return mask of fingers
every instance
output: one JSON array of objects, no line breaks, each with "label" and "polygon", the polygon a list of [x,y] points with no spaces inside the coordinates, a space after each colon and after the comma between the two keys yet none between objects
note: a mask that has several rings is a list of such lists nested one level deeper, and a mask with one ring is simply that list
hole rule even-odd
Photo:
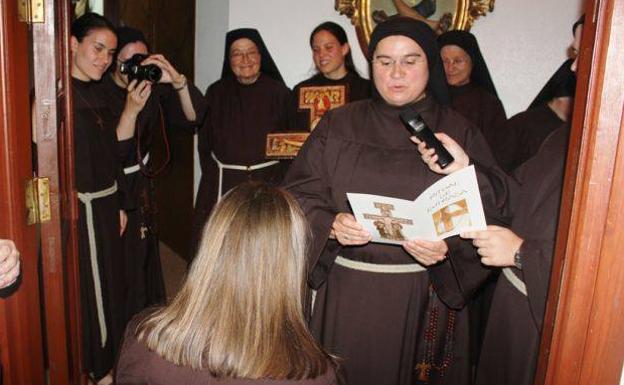
[{"label": "fingers", "polygon": [[128,95],[127,102],[131,109],[137,113],[144,107],[147,101],[151,94],[151,89],[152,85],[150,81],[144,80],[138,83],[134,80],[128,85]]},{"label": "fingers", "polygon": [[338,213],[332,225],[332,232],[336,240],[343,245],[362,245],[368,243],[372,238],[370,234],[357,222],[352,214],[346,213]]},{"label": "fingers", "polygon": [[444,260],[448,251],[448,247],[444,241],[409,240],[404,243],[403,246],[407,252],[418,261],[427,266],[438,263]]},{"label": "fingers", "polygon": [[181,76],[178,72],[165,57],[161,54],[152,54],[141,63],[142,65],[153,64],[159,67],[163,71],[163,75],[159,82],[162,83],[171,83],[176,80]]},{"label": "fingers", "polygon": [[20,254],[12,241],[8,240],[0,240],[0,288],[3,288],[13,283],[19,275],[20,269]]},{"label": "fingers", "polygon": [[[416,260],[420,263],[426,266],[430,266],[438,263],[442,261],[446,258],[445,254],[440,254],[433,250],[428,245],[416,240],[411,240],[403,243],[403,248]],[[436,246],[434,249],[438,249]]]},{"label": "fingers", "polygon": [[120,236],[122,236],[126,229],[127,225],[127,215],[124,210],[120,210],[119,212],[120,216]]},{"label": "fingers", "polygon": [[139,82],[135,79],[134,79],[128,84],[127,89],[128,92],[132,92],[136,87],[138,83]]}]

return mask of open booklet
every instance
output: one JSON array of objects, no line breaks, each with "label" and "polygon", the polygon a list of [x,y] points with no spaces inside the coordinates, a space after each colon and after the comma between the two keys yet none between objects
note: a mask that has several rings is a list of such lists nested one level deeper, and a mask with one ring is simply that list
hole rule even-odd
[{"label": "open booklet", "polygon": [[424,191],[415,201],[406,200],[368,194],[346,193],[356,219],[373,237],[372,242],[399,244],[406,240],[413,239],[437,240],[456,235],[467,230],[486,230],[486,222],[474,166],[470,166],[453,173],[439,180]]}]

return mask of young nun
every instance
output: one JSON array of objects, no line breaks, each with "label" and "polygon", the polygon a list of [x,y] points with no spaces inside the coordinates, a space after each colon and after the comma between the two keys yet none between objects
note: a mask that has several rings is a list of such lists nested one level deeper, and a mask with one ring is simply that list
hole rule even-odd
[{"label": "young nun", "polygon": [[[105,75],[102,81],[103,92],[114,115],[123,125],[118,132],[119,146],[126,149],[128,155],[123,163],[129,196],[136,208],[128,213],[127,229],[123,239],[125,270],[126,280],[128,284],[127,305],[128,319],[146,307],[163,302],[166,298],[160,261],[155,213],[156,209],[153,187],[154,177],[162,164],[154,165],[152,150],[154,140],[167,140],[165,130],[168,126],[194,128],[199,117],[203,115],[205,102],[199,90],[174,68],[163,55],[149,55],[149,46],[142,32],[130,27],[121,27],[116,29],[118,44],[114,69]],[[161,70],[162,76],[158,82],[132,80],[127,74],[121,72],[121,66],[135,55],[143,55],[143,60],[137,61],[143,65],[155,65]],[[149,87],[150,94],[145,104],[138,114],[121,118],[130,91],[138,87]]]},{"label": "young nun", "polygon": [[460,30],[453,30],[438,36],[438,43],[440,50],[450,94],[452,107],[479,128],[492,149],[496,148],[498,141],[497,132],[506,119],[506,115],[502,104],[498,97],[496,89],[492,80],[487,66],[474,35],[469,32]]},{"label": "young nun", "polygon": [[[370,243],[371,237],[353,217],[346,196],[347,192],[369,193],[413,200],[441,176],[429,170],[420,160],[420,156],[398,115],[407,107],[420,114],[432,130],[446,132],[468,149],[471,162],[477,166],[481,190],[487,212],[497,215],[507,196],[499,174],[492,173],[494,161],[482,136],[467,120],[449,107],[445,81],[434,32],[424,23],[410,18],[396,17],[378,25],[372,34],[369,47],[374,87],[372,98],[351,103],[328,112],[306,142],[288,172],[284,184],[300,203],[312,227],[313,241],[309,255],[311,268],[308,282],[317,292],[311,316],[311,330],[325,348],[342,359],[348,384],[360,385],[449,384],[462,385],[470,382],[467,334],[467,313],[448,308],[460,309],[489,272],[480,265],[471,243],[455,237],[442,241],[409,240],[400,245]],[[453,270],[466,279],[460,290]],[[465,158],[456,160],[460,165],[469,160]]]},{"label": "young nun", "polygon": [[[132,207],[124,188],[125,184],[121,163],[126,154],[118,148],[116,130],[118,120],[105,97],[100,80],[112,62],[117,43],[114,29],[108,20],[94,13],[88,13],[72,22],[70,46],[72,57],[71,69],[74,129],[75,180],[79,204],[79,214],[77,226],[80,280],[80,300],[82,336],[82,365],[92,381],[101,384],[110,384],[112,380],[111,372],[120,344],[127,318],[126,308],[127,290],[124,272],[124,258],[121,240],[127,218],[124,210]],[[128,114],[138,113],[148,96],[144,89],[137,88],[129,96],[130,100],[123,113]]]},{"label": "young nun", "polygon": [[[290,129],[297,131],[312,131],[326,111],[353,101],[370,98],[370,82],[360,76],[355,68],[346,34],[343,28],[334,22],[325,22],[315,27],[310,36],[310,44],[313,59],[317,73],[310,78],[296,85],[293,90],[293,98],[291,106]],[[320,92],[321,89],[326,89],[332,87],[331,91]],[[319,94],[312,98],[306,96]]]}]

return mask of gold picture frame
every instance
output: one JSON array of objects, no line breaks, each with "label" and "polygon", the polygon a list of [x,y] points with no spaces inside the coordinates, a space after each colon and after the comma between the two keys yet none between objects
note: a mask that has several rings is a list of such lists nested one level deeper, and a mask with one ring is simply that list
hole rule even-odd
[{"label": "gold picture frame", "polygon": [[[469,30],[476,19],[494,10],[495,0],[428,0],[436,5],[435,10],[427,19],[430,23],[437,26],[439,32],[455,29]],[[348,17],[356,29],[360,45],[365,56],[367,56],[367,48],[371,33],[377,23],[375,19],[380,20],[380,16],[391,17],[397,12],[393,0],[335,0],[335,8],[339,13]],[[416,0],[402,0],[410,7],[416,7],[419,3],[428,1]]]}]

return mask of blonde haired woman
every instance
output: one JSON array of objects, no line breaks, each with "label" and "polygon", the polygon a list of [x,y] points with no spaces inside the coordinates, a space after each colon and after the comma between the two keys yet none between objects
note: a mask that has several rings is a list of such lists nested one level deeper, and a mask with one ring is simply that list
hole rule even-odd
[{"label": "blonde haired woman", "polygon": [[127,330],[116,373],[118,384],[249,384],[251,379],[256,384],[336,384],[332,360],[314,340],[305,326],[302,300],[305,288],[307,223],[296,202],[285,192],[262,183],[249,182],[236,187],[216,206],[203,232],[201,244],[186,281],[179,293],[169,305],[134,319]]}]

